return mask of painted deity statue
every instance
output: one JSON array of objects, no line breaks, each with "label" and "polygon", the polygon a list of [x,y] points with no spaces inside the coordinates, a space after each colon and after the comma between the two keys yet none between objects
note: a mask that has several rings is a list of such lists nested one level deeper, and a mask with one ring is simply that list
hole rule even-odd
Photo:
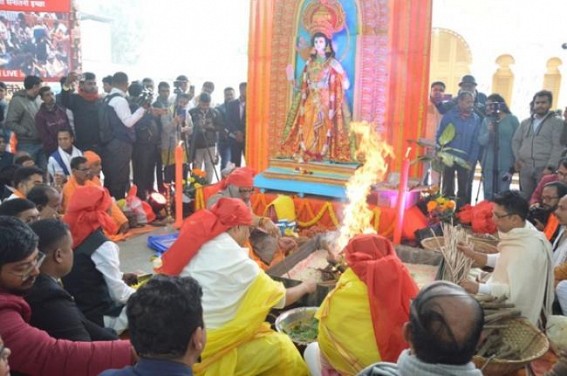
[{"label": "painted deity statue", "polygon": [[311,43],[312,47],[311,54],[302,73],[299,89],[299,95],[293,103],[287,118],[283,136],[282,155],[290,156],[301,162],[312,160],[321,161],[348,162],[352,160],[348,129],[350,114],[346,101],[345,92],[349,86],[349,81],[346,73],[340,63],[335,57],[331,40],[323,32],[318,32],[312,35]]}]

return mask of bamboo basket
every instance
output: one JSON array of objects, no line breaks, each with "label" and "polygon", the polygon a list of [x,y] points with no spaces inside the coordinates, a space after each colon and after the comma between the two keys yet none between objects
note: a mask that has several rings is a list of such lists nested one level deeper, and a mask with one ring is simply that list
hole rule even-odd
[{"label": "bamboo basket", "polygon": [[510,360],[494,358],[489,359],[479,356],[474,356],[473,361],[478,369],[482,369],[483,375],[490,376],[505,375],[520,369],[532,361],[541,357],[549,350],[549,342],[546,336],[533,325],[526,318],[515,318],[505,322],[509,325],[501,330],[502,338],[504,344],[509,344],[521,349],[521,359],[517,360]]},{"label": "bamboo basket", "polygon": [[[471,242],[474,246],[474,250],[483,253],[490,254],[499,253],[496,245],[483,240],[480,240],[475,238],[471,238]],[[421,242],[422,247],[425,249],[440,252],[439,247],[444,245],[444,239],[441,235],[441,237],[432,237],[424,239]]]}]

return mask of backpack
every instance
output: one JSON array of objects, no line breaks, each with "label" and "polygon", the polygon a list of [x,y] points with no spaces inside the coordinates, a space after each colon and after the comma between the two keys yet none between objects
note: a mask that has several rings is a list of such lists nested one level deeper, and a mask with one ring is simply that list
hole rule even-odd
[{"label": "backpack", "polygon": [[103,99],[101,104],[98,110],[99,130],[99,136],[101,144],[106,144],[111,141],[114,137],[114,130],[110,118],[110,112],[115,110],[109,104],[110,100],[115,97],[121,95],[118,93],[114,93],[109,95],[108,95]]}]

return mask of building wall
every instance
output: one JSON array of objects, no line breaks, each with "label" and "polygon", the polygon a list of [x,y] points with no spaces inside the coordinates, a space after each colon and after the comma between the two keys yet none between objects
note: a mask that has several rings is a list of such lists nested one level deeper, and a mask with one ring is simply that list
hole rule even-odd
[{"label": "building wall", "polygon": [[[448,29],[460,35],[469,47],[471,54],[470,74],[474,75],[478,83],[478,90],[488,95],[493,92],[493,76],[499,66],[496,61],[503,55],[509,55],[513,62],[509,67],[513,76],[512,101],[510,105],[512,112],[522,119],[529,115],[529,105],[534,93],[543,88],[545,75],[548,70],[547,66],[550,59],[559,59],[561,64],[557,68],[562,77],[559,89],[559,97],[554,101],[560,109],[567,106],[567,51],[560,46],[567,41],[567,23],[565,19],[566,4],[564,0],[545,0],[538,2],[529,2],[509,0],[433,0],[433,28],[443,28]],[[447,86],[447,92],[457,94],[457,83]],[[431,72],[430,80],[434,81],[444,74]]]}]

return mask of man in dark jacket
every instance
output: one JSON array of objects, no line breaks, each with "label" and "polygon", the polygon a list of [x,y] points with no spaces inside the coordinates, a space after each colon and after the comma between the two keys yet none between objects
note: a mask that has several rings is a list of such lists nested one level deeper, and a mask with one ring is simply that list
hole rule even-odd
[{"label": "man in dark jacket", "polygon": [[40,107],[35,117],[36,127],[43,145],[43,148],[47,156],[49,156],[58,149],[58,134],[59,130],[67,130],[71,131],[70,123],[65,110],[56,103],[54,94],[49,86],[45,86],[39,89],[39,96],[43,102]]},{"label": "man in dark jacket", "polygon": [[237,168],[241,166],[242,153],[245,153],[246,114],[246,90],[247,84],[244,82],[239,85],[239,90],[240,94],[239,98],[227,104],[226,122],[226,126],[231,147],[231,162],[235,164]]},{"label": "man in dark jacket", "polygon": [[25,297],[32,310],[31,324],[36,327],[45,331],[55,338],[87,342],[105,340],[114,340],[118,339],[116,335],[110,331],[99,326],[86,318],[76,305],[72,296],[62,288],[60,279],[69,273],[73,265],[73,259],[72,238],[67,226],[62,222],[56,219],[46,219],[35,222],[30,226],[39,238],[38,249],[46,255],[43,263],[40,268],[40,273],[30,291]]},{"label": "man in dark jacket", "polygon": [[108,105],[112,108],[109,112],[109,120],[112,131],[113,139],[104,145],[102,149],[102,164],[103,172],[105,176],[104,185],[109,191],[112,197],[119,200],[125,197],[130,185],[130,163],[132,156],[133,147],[136,137],[134,125],[143,117],[146,110],[151,105],[149,103],[133,112],[130,109],[126,96],[128,89],[128,76],[122,72],[118,72],[113,75],[113,87],[109,95]]},{"label": "man in dark jacket", "polygon": [[[61,96],[61,101],[64,107],[72,111],[75,125],[75,145],[82,151],[91,150],[100,155],[101,149],[99,133],[98,109],[101,104],[96,81],[96,76],[92,73],[86,72],[80,78],[75,72],[71,72],[67,77],[65,83],[62,87]],[[78,79],[79,81],[79,89],[77,93],[73,93],[73,88]]]},{"label": "man in dark jacket", "polygon": [[[137,195],[140,199],[145,200],[149,193],[153,192],[154,182],[154,173],[157,167],[159,158],[160,132],[158,128],[157,119],[153,114],[146,112],[142,118],[135,124],[136,141],[134,142],[132,154],[133,181],[137,188]],[[145,90],[143,85],[138,82],[134,82],[128,87],[130,105],[130,109],[133,113],[139,108],[152,102],[152,96],[150,91]]]},{"label": "man in dark jacket", "polygon": [[37,236],[29,227],[16,218],[0,216],[0,324],[0,333],[5,345],[13,351],[10,360],[11,371],[23,374],[72,376],[79,375],[97,375],[105,369],[123,367],[131,363],[133,359],[129,341],[110,341],[91,343],[86,343],[55,339],[45,332],[30,325],[31,310],[29,305],[22,297],[33,285],[39,273],[39,268],[46,257],[37,250]]},{"label": "man in dark jacket", "polygon": [[27,152],[34,160],[36,165],[45,170],[47,163],[47,157],[42,148],[41,138],[36,128],[35,117],[39,109],[39,103],[36,101],[42,82],[40,78],[36,76],[27,76],[24,80],[24,90],[19,91],[14,94],[9,104],[5,124],[7,128],[15,132],[18,140],[18,150]]}]

